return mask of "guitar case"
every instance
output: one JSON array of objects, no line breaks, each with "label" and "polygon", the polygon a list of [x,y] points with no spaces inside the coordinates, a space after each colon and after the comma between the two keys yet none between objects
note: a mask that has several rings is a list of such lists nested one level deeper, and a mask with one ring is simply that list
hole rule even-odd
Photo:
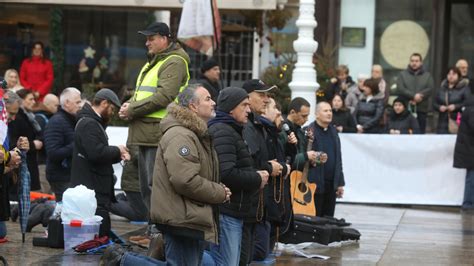
[{"label": "guitar case", "polygon": [[303,215],[295,215],[293,223],[288,232],[280,237],[280,242],[287,244],[296,244],[304,242],[315,242],[324,245],[328,245],[329,243],[350,240],[359,240],[361,235],[356,229],[348,228],[334,224],[334,220],[327,217],[322,218]]}]

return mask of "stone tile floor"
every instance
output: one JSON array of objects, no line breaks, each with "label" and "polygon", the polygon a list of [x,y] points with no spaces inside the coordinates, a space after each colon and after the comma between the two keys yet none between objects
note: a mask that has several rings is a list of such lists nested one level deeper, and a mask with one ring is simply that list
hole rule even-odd
[{"label": "stone tile floor", "polygon": [[[362,233],[361,241],[335,244],[329,246],[315,245],[311,247],[311,252],[331,257],[327,260],[308,259],[285,255],[277,257],[277,265],[426,265],[474,265],[474,215],[461,213],[458,208],[416,207],[411,208],[345,204],[338,204],[336,210],[336,217],[343,217]],[[21,235],[18,223],[7,222],[9,242],[0,245],[0,254],[6,258],[10,265],[98,265],[100,255],[85,255],[65,254],[63,250],[32,246],[32,237],[43,235],[43,228],[39,226],[35,227],[32,233],[28,233],[25,244],[21,243]],[[113,229],[125,238],[143,230],[144,225],[133,225],[122,219],[117,218],[113,220]],[[136,251],[144,253],[143,249],[135,247]]]}]

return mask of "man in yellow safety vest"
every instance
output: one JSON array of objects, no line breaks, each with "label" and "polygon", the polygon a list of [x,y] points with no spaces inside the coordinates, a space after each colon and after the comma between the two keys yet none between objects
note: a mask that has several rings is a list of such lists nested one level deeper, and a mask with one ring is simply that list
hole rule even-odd
[{"label": "man in yellow safety vest", "polygon": [[187,86],[190,75],[188,67],[190,60],[186,52],[181,48],[179,44],[173,41],[168,25],[161,22],[154,22],[144,30],[138,32],[146,37],[146,46],[148,50],[148,61],[142,68],[136,82],[136,90],[131,100],[123,104],[120,110],[119,114],[121,118],[130,121],[127,145],[136,145],[139,147],[138,166],[141,193],[145,204],[149,210],[150,206],[151,182],[157,148],[161,135],[159,131],[159,124],[161,120],[166,114],[166,108],[168,104],[174,101],[180,91]]}]

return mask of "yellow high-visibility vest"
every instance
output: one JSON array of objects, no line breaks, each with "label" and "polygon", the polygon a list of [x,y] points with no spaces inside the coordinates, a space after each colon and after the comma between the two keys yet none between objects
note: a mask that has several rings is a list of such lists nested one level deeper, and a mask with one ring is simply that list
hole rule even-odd
[{"label": "yellow high-visibility vest", "polygon": [[[143,78],[141,77],[150,64],[148,62],[141,70],[141,71],[137,80],[135,93],[134,96],[134,100],[137,101],[145,99],[151,96],[157,92],[157,88],[159,80],[158,75],[161,66],[169,59],[173,57],[177,57],[181,58],[184,62],[186,67],[187,77],[185,84],[179,88],[179,93],[187,86],[190,77],[188,65],[187,61],[181,56],[177,55],[171,55],[155,64],[152,69],[149,70]],[[161,119],[167,115],[166,107],[159,110],[144,116],[146,117],[155,118],[159,118]],[[175,102],[177,99],[175,97]]]}]

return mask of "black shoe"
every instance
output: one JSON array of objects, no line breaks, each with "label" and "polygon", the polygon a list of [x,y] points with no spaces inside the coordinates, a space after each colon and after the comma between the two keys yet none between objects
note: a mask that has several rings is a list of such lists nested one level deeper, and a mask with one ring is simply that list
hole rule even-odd
[{"label": "black shoe", "polygon": [[109,266],[116,266],[120,265],[121,260],[123,256],[127,251],[127,250],[122,247],[123,246],[117,244],[113,244],[113,245],[108,246],[104,252],[100,260],[100,265]]}]

